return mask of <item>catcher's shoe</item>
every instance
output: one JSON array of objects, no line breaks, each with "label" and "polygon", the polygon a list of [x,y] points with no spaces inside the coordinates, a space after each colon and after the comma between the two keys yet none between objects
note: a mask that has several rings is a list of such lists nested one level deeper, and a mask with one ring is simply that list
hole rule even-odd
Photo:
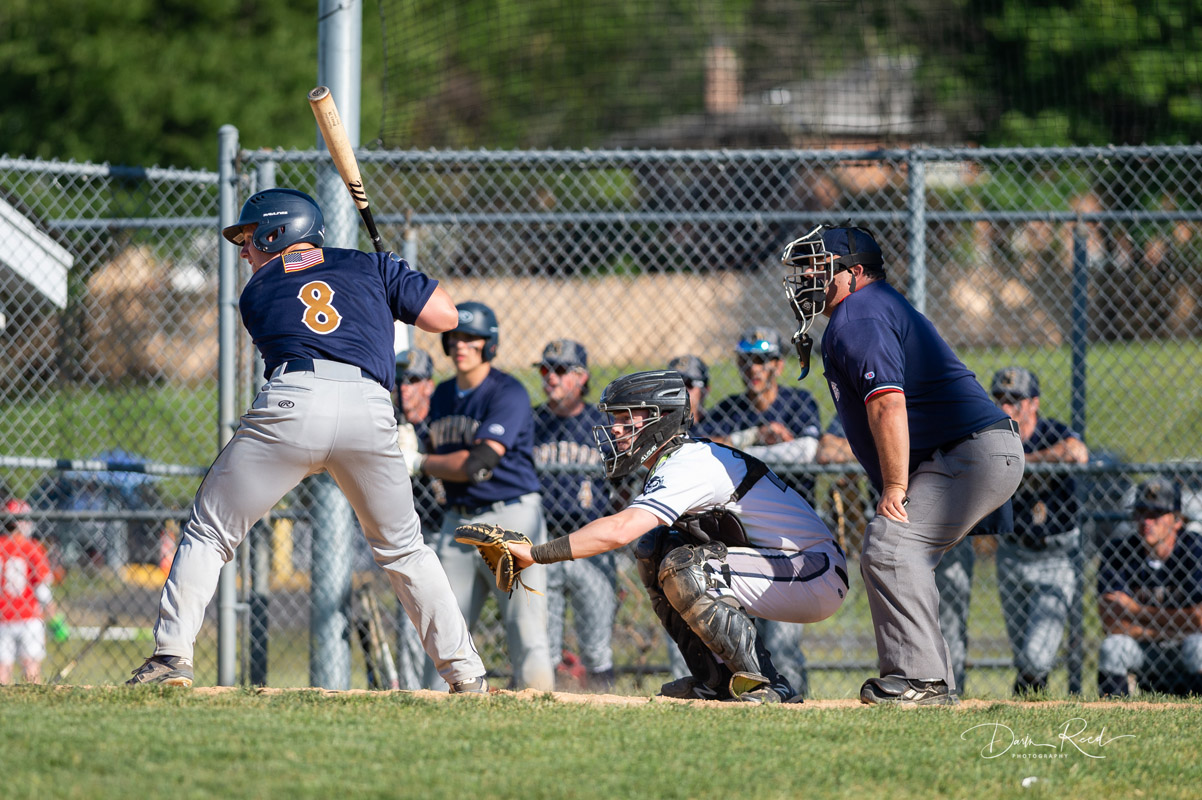
[{"label": "catcher's shoe", "polygon": [[745,672],[736,672],[730,680],[731,701],[763,704],[784,703],[799,703],[803,700],[783,677],[773,684],[766,676]]},{"label": "catcher's shoe", "polygon": [[450,693],[488,694],[489,690],[488,683],[485,676],[480,677],[457,682],[452,685],[449,689]]},{"label": "catcher's shoe", "polygon": [[697,680],[694,676],[689,675],[664,684],[661,686],[658,696],[683,699],[724,700],[728,696],[720,696],[718,692]]},{"label": "catcher's shoe", "polygon": [[192,662],[182,657],[159,655],[154,655],[146,660],[142,666],[132,672],[133,677],[126,681],[126,685],[132,686],[144,684],[160,684],[187,688],[192,686],[194,675]]},{"label": "catcher's shoe", "polygon": [[942,680],[928,681],[904,678],[900,676],[887,676],[867,680],[860,689],[860,703],[872,705],[893,705],[910,707],[936,705],[957,705],[960,699],[948,689],[946,682]]}]

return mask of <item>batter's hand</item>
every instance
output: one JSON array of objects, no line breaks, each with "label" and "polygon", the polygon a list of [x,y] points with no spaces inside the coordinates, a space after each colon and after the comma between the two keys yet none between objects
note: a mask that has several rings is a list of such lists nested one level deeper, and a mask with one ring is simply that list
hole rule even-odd
[{"label": "batter's hand", "polygon": [[778,421],[773,421],[759,427],[759,440],[756,444],[771,445],[792,441],[794,437],[791,431]]},{"label": "batter's hand", "polygon": [[894,485],[885,488],[877,505],[876,512],[892,520],[900,522],[909,522],[905,506],[909,503],[909,499],[904,488]]}]

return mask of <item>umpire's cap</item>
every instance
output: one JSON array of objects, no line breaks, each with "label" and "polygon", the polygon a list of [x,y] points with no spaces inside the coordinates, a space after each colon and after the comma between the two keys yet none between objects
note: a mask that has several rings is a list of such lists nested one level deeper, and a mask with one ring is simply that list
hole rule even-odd
[{"label": "umpire's cap", "polygon": [[1137,487],[1132,509],[1136,513],[1151,513],[1159,515],[1166,513],[1182,513],[1182,499],[1180,486],[1176,482],[1164,476],[1157,476],[1142,483]]}]

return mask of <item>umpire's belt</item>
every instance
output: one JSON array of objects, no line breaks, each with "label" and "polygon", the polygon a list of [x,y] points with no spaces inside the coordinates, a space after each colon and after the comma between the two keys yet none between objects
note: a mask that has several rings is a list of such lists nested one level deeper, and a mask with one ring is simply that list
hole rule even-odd
[{"label": "umpire's belt", "polygon": [[450,504],[447,509],[463,517],[473,517],[488,512],[499,512],[505,507],[522,503],[523,496],[517,497],[499,501],[489,504],[485,504],[476,506],[472,506],[461,504]]},{"label": "umpire's belt", "polygon": [[977,438],[982,434],[993,431],[1008,430],[1016,434],[1019,434],[1018,424],[1011,418],[1006,418],[962,437],[943,444],[935,449],[941,452],[946,453],[968,440]]},{"label": "umpire's belt", "polygon": [[334,361],[318,359],[297,359],[281,363],[271,374],[272,379],[286,373],[305,372],[311,372],[319,377],[336,380],[357,380],[361,378],[376,381],[367,370],[352,365]]}]

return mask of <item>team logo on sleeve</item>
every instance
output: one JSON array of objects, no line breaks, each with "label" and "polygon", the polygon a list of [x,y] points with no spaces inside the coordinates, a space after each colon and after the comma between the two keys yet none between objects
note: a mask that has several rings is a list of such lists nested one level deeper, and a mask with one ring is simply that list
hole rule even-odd
[{"label": "team logo on sleeve", "polygon": [[840,399],[840,390],[836,382],[832,381],[829,382],[832,394],[837,403]]},{"label": "team logo on sleeve", "polygon": [[664,488],[665,483],[661,476],[654,476],[648,480],[643,489],[643,494],[649,494],[661,489]]},{"label": "team logo on sleeve", "polygon": [[505,434],[505,427],[499,423],[493,423],[488,426],[487,432],[493,435],[500,436]]}]

